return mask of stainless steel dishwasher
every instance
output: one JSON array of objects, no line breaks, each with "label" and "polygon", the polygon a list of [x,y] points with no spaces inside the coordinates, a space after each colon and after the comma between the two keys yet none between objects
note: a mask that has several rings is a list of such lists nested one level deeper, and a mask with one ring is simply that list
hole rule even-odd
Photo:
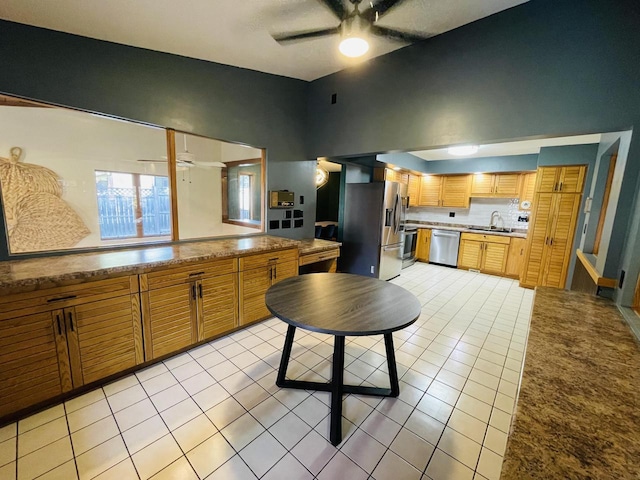
[{"label": "stainless steel dishwasher", "polygon": [[432,232],[431,243],[429,257],[429,262],[456,267],[457,265],[458,252],[460,239],[460,232],[447,230],[440,230],[434,229]]}]

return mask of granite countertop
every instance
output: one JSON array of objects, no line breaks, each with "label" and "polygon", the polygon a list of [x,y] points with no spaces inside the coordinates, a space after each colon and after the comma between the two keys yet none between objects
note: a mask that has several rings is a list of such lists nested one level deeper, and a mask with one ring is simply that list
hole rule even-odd
[{"label": "granite countertop", "polygon": [[453,224],[446,224],[434,222],[423,222],[408,220],[405,224],[405,226],[419,228],[424,228],[448,230],[457,231],[467,233],[487,234],[500,236],[504,236],[518,238],[526,238],[528,232],[524,229],[514,229],[510,232],[501,232],[485,230],[478,230],[469,228],[469,225]]},{"label": "granite countertop", "polygon": [[305,255],[334,249],[340,247],[343,243],[321,239],[312,238],[314,239],[304,239],[300,240],[299,251],[300,255]]},{"label": "granite countertop", "polygon": [[512,432],[509,438],[501,479],[640,479],[640,347],[618,310],[611,301],[581,293],[538,287],[536,291],[524,368]]},{"label": "granite countertop", "polygon": [[17,288],[94,277],[102,277],[114,274],[136,274],[152,268],[172,265],[187,262],[191,262],[242,255],[277,249],[296,247],[300,245],[300,241],[266,235],[254,236],[167,245],[150,246],[111,251],[67,255],[0,262],[0,292],[7,292],[12,288]]}]

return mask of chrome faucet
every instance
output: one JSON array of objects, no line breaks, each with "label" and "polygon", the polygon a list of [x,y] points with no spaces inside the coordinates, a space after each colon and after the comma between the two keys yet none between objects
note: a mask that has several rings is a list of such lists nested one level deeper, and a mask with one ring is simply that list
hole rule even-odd
[{"label": "chrome faucet", "polygon": [[[502,226],[504,227],[504,222],[499,211],[493,211],[491,214],[489,228],[492,229],[498,228],[497,222],[499,221],[502,222]],[[495,223],[494,222],[494,218],[497,216]]]}]

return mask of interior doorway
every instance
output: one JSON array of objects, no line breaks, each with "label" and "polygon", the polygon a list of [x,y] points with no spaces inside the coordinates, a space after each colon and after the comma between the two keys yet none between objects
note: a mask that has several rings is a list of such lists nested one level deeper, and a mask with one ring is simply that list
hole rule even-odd
[{"label": "interior doorway", "polygon": [[324,160],[319,160],[317,165],[316,184],[316,208],[315,231],[315,238],[319,238],[329,240],[337,240],[338,236],[338,227],[339,211],[340,193],[342,174],[342,165]]}]

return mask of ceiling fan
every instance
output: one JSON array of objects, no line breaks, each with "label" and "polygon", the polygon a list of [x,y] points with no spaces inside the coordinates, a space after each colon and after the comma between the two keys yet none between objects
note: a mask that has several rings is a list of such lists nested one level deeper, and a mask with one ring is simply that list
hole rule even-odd
[{"label": "ceiling fan", "polygon": [[[220,168],[227,168],[226,164],[222,162],[212,161],[198,161],[193,153],[189,152],[187,146],[187,135],[183,134],[184,142],[184,152],[178,152],[176,155],[176,164],[178,168],[185,168],[200,167],[211,168],[215,167]],[[138,159],[137,162],[158,163],[167,163],[166,157],[162,157],[162,159]]]},{"label": "ceiling fan", "polygon": [[354,57],[363,55],[368,49],[368,43],[361,37],[371,34],[396,40],[411,43],[426,39],[430,36],[407,32],[377,25],[377,21],[393,8],[400,4],[405,0],[379,0],[374,5],[373,0],[369,2],[369,7],[361,12],[359,6],[363,0],[348,0],[354,6],[351,12],[347,11],[342,0],[318,0],[330,9],[333,14],[340,20],[339,25],[335,27],[311,30],[273,34],[272,36],[279,44],[285,44],[311,38],[340,34],[343,38],[339,50],[346,56]]}]

